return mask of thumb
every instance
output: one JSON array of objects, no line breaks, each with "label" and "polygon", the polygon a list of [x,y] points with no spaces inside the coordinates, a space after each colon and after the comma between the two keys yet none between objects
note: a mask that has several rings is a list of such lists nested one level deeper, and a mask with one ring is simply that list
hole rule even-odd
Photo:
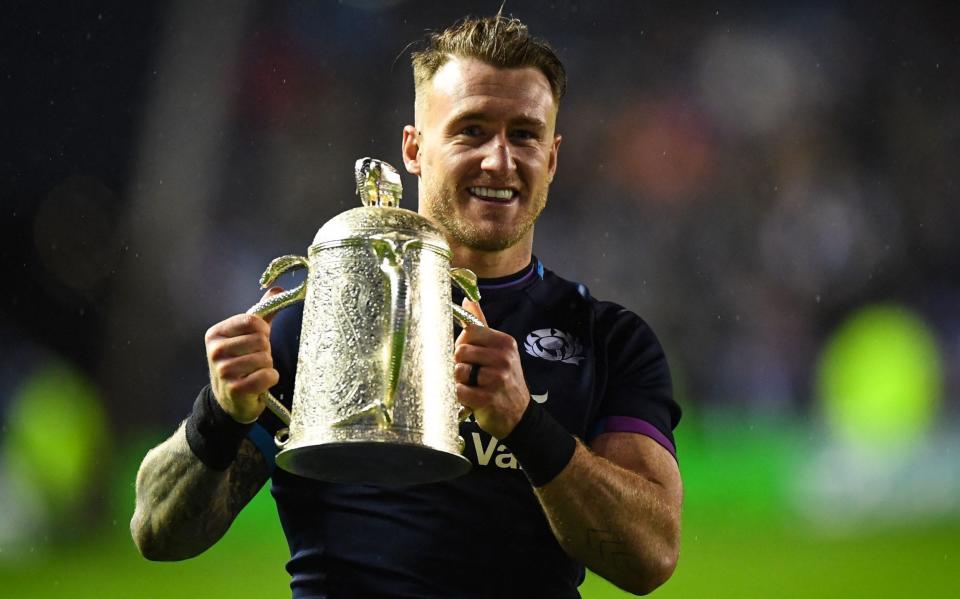
[{"label": "thumb", "polygon": [[464,298],[461,305],[466,310],[483,322],[484,326],[489,326],[479,303],[472,301],[467,298]]},{"label": "thumb", "polygon": [[[260,300],[261,303],[266,300],[283,292],[285,290],[281,287],[275,286],[267,290]],[[278,311],[279,310],[274,309],[274,310],[262,316],[263,320],[268,323],[270,323]]]}]

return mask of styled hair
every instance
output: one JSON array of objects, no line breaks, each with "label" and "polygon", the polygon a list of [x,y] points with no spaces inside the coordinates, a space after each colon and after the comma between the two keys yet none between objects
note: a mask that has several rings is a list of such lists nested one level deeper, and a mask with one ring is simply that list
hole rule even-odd
[{"label": "styled hair", "polygon": [[415,87],[418,92],[430,81],[441,67],[453,58],[474,58],[498,68],[516,68],[531,67],[539,69],[545,76],[551,88],[554,100],[558,105],[566,89],[566,72],[561,62],[549,44],[544,40],[531,36],[526,25],[516,18],[506,17],[499,13],[495,16],[481,18],[467,17],[442,31],[428,34],[425,40],[426,48],[412,53],[411,57]]}]

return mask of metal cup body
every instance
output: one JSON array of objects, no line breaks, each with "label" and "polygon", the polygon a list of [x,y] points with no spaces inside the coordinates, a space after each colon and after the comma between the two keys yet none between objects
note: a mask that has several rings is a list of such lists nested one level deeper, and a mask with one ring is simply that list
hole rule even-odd
[{"label": "metal cup body", "polygon": [[[409,485],[453,478],[467,471],[471,465],[460,453],[462,441],[458,433],[458,403],[455,395],[449,251],[441,236],[418,215],[400,208],[362,208],[350,210],[340,222],[323,226],[309,252],[309,269],[289,435],[276,459],[279,466],[298,475],[335,482],[392,485]],[[385,275],[386,258],[393,259],[393,279]],[[382,250],[385,237],[393,247],[392,254],[385,257]],[[396,302],[402,302],[403,321],[398,324]],[[398,347],[396,327],[402,325],[402,347]]]}]

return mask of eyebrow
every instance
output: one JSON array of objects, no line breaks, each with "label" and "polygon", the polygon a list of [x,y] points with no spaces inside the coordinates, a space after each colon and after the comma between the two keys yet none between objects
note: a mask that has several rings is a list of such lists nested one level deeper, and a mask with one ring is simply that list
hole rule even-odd
[{"label": "eyebrow", "polygon": [[[482,122],[492,120],[487,114],[480,111],[468,111],[463,113],[455,115],[449,122],[453,124],[459,123],[465,121],[480,121]],[[546,123],[542,120],[537,118],[526,116],[520,116],[510,121],[512,126],[522,126],[536,128],[546,128]]]}]

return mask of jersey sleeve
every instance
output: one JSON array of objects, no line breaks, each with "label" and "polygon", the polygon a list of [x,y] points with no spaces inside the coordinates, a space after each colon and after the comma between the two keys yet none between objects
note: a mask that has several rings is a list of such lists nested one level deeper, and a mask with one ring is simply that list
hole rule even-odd
[{"label": "jersey sleeve", "polygon": [[674,399],[670,372],[664,351],[654,332],[638,315],[615,304],[600,301],[598,308],[597,327],[598,341],[604,349],[607,369],[605,391],[601,401],[591,438],[603,432],[634,432],[650,437],[668,450],[676,459],[676,450],[673,432],[681,417],[681,409]]},{"label": "jersey sleeve", "polygon": [[[273,362],[280,375],[279,382],[271,388],[271,392],[286,408],[291,409],[295,378],[303,310],[303,303],[298,303],[279,312],[271,322],[271,346]],[[278,451],[273,439],[277,432],[286,425],[269,410],[265,410],[247,436],[258,448],[264,456],[272,473]]]}]

